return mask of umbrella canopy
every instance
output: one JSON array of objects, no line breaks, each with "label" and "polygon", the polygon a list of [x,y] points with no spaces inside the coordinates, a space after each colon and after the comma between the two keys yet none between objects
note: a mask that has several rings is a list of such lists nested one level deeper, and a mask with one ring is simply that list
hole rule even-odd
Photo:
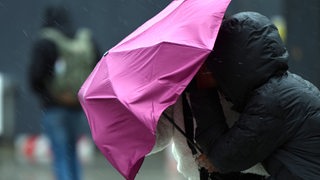
[{"label": "umbrella canopy", "polygon": [[88,119],[94,142],[108,160],[126,179],[134,179],[143,162],[144,158],[152,149],[155,143],[156,126],[160,116],[167,107],[174,104],[203,63],[213,48],[214,43],[223,17],[230,0],[174,0],[161,12],[141,26],[106,53],[84,83],[79,92],[79,99]]}]

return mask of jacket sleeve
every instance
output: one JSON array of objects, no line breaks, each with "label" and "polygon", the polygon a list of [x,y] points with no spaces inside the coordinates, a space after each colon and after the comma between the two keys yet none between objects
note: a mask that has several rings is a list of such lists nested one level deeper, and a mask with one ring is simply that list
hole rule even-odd
[{"label": "jacket sleeve", "polygon": [[224,133],[228,128],[220,101],[218,93],[216,89],[195,89],[191,91],[189,96],[191,104],[192,111],[196,121],[197,125],[195,135],[196,142],[198,143],[203,151],[206,152],[208,147]]},{"label": "jacket sleeve", "polygon": [[257,96],[252,98],[249,103],[235,124],[214,143],[208,145],[208,149],[207,154],[214,166],[224,173],[229,172],[241,171],[247,169],[268,157],[280,144],[284,142],[286,136],[286,132],[283,128],[283,121],[277,113],[280,109],[277,109],[275,101],[265,96]]},{"label": "jacket sleeve", "polygon": [[43,98],[47,98],[48,94],[45,83],[52,77],[53,72],[54,64],[58,56],[57,48],[56,47],[54,43],[48,40],[41,40],[37,42],[36,42],[33,47],[31,53],[31,61],[29,69],[29,83],[32,90]]}]

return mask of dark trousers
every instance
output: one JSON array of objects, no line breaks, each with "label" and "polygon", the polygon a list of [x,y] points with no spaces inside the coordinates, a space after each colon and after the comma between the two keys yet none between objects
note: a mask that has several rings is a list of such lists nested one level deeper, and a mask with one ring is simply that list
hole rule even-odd
[{"label": "dark trousers", "polygon": [[270,158],[266,160],[265,159],[264,163],[267,168],[268,166],[268,172],[272,175],[265,180],[300,180],[302,179],[298,177],[290,172],[283,164],[283,163],[278,160],[274,158]]},{"label": "dark trousers", "polygon": [[224,174],[216,173],[211,175],[211,179],[214,180],[265,180],[265,176],[263,176],[255,174],[248,173],[234,172],[235,173],[230,173]]}]

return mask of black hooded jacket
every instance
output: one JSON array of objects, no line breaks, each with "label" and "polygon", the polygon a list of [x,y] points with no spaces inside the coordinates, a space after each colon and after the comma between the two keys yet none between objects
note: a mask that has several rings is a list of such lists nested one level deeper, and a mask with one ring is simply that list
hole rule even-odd
[{"label": "black hooded jacket", "polygon": [[215,166],[223,172],[241,171],[249,168],[257,163],[262,162],[266,169],[274,179],[289,178],[288,173],[297,178],[312,180],[320,179],[320,92],[315,86],[298,76],[287,71],[288,52],[282,42],[277,29],[269,19],[255,12],[242,12],[226,18],[223,22],[213,51],[207,61],[208,68],[212,71],[222,94],[233,103],[235,110],[241,113],[240,119],[216,141],[202,140],[200,144]]}]

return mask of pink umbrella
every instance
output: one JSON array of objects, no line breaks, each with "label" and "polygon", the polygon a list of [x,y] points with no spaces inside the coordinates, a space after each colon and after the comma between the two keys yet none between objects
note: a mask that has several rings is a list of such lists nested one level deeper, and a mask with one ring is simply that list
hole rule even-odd
[{"label": "pink umbrella", "polygon": [[145,23],[114,47],[102,58],[79,91],[79,98],[88,119],[94,141],[97,146],[110,163],[128,180],[134,179],[143,162],[144,158],[152,149],[155,143],[156,126],[160,116],[167,107],[175,103],[177,99],[194,76],[212,49],[223,17],[230,0],[174,0],[160,13]]}]

